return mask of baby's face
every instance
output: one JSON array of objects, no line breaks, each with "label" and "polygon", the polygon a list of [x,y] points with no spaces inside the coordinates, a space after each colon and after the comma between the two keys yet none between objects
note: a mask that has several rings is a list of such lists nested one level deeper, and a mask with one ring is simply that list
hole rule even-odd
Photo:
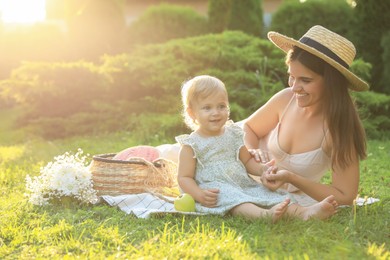
[{"label": "baby's face", "polygon": [[192,109],[194,118],[196,121],[199,127],[197,132],[205,136],[212,136],[219,135],[223,133],[223,127],[228,119],[229,117],[229,104],[227,94],[223,92],[219,92],[197,101],[194,105]]}]

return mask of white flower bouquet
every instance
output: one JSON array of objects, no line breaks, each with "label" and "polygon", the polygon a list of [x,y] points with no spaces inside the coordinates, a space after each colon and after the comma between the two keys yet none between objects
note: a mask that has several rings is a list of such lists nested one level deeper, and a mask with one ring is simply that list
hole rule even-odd
[{"label": "white flower bouquet", "polygon": [[70,198],[82,204],[96,203],[98,200],[97,193],[93,188],[92,175],[86,163],[86,157],[81,149],[78,149],[77,153],[74,155],[68,152],[62,155],[55,157],[53,161],[48,163],[45,167],[42,167],[40,171],[41,175],[33,177],[31,178],[28,174],[26,177],[26,189],[28,192],[26,194],[32,204],[37,205],[47,205],[55,201],[60,201],[66,198]]}]

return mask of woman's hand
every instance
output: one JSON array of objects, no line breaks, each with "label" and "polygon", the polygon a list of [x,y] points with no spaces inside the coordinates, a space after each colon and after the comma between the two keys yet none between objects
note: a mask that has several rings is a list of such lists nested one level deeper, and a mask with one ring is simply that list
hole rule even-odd
[{"label": "woman's hand", "polygon": [[212,208],[217,206],[219,191],[219,189],[204,189],[206,190],[202,190],[201,194],[198,199],[198,202],[203,206],[207,207]]},{"label": "woman's hand", "polygon": [[277,167],[269,167],[267,171],[262,174],[261,178],[262,184],[272,191],[274,191],[278,189],[286,183],[288,183],[288,180],[290,172],[286,170],[278,170]]},{"label": "woman's hand", "polygon": [[268,152],[264,151],[260,149],[248,149],[248,150],[251,155],[256,161],[264,164],[270,161],[269,157]]}]

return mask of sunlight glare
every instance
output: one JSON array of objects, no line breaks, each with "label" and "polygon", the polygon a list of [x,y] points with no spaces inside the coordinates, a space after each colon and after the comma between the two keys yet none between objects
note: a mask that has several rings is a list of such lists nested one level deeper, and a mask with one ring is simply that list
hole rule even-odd
[{"label": "sunlight glare", "polygon": [[45,0],[0,0],[0,19],[5,23],[32,23],[39,22],[45,20],[46,16],[46,7]]}]

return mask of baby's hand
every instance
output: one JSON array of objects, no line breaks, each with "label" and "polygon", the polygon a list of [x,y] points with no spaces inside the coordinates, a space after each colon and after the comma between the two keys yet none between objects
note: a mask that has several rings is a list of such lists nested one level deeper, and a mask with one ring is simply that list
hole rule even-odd
[{"label": "baby's hand", "polygon": [[248,149],[249,152],[256,161],[262,163],[266,163],[270,161],[269,157],[268,152],[264,151],[260,149]]},{"label": "baby's hand", "polygon": [[219,189],[204,189],[206,190],[202,190],[202,194],[199,203],[206,207],[212,208],[217,206],[219,191]]}]

